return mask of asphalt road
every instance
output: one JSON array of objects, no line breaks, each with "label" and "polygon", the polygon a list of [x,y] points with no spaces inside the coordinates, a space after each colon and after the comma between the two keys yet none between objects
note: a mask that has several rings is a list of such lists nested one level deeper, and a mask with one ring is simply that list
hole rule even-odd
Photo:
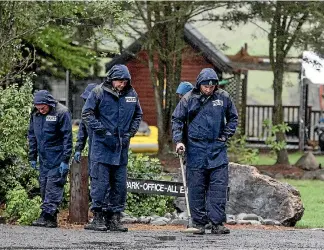
[{"label": "asphalt road", "polygon": [[270,230],[242,229],[232,230],[230,235],[223,235],[221,236],[208,234],[201,236],[195,236],[175,231],[130,231],[126,233],[115,233],[99,232],[70,229],[53,229],[4,225],[0,225],[0,249],[197,249],[201,250],[208,249],[220,249],[224,250],[229,249],[281,249],[324,249],[324,230]]}]

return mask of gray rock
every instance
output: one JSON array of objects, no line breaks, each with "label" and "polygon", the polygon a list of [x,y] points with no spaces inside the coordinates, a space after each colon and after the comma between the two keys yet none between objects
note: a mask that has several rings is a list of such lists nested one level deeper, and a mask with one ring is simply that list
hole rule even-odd
[{"label": "gray rock", "polygon": [[236,225],[237,224],[236,220],[235,220],[229,219],[231,220],[227,220],[226,223],[230,225]]},{"label": "gray rock", "polygon": [[314,155],[310,152],[307,152],[296,162],[295,166],[296,166],[304,170],[310,171],[311,170],[315,170],[319,169],[319,164],[316,159]]},{"label": "gray rock", "polygon": [[173,216],[169,213],[167,213],[163,216],[166,218],[171,219],[172,217]]},{"label": "gray rock", "polygon": [[261,222],[256,220],[247,220],[253,225],[261,225]]},{"label": "gray rock", "polygon": [[210,230],[211,230],[212,226],[212,224],[210,221],[209,223],[205,225],[205,229]]},{"label": "gray rock", "polygon": [[236,220],[243,220],[244,218],[247,214],[245,213],[238,213],[240,214],[236,215]]},{"label": "gray rock", "polygon": [[255,167],[230,163],[229,166],[229,176],[231,191],[230,199],[227,205],[226,211],[230,214],[246,213],[247,214],[255,214],[265,218],[270,218],[278,221],[285,226],[294,226],[298,220],[300,220],[304,212],[304,208],[301,199],[299,191],[290,185],[261,174],[259,172]]},{"label": "gray rock", "polygon": [[186,219],[187,220],[188,219],[188,215],[187,212],[183,212],[179,214],[178,217],[180,219]]},{"label": "gray rock", "polygon": [[173,205],[174,203],[174,205],[178,210],[179,211],[183,212],[186,211],[187,211],[186,203],[185,198],[186,197],[179,197],[175,199]]},{"label": "gray rock", "polygon": [[141,216],[138,220],[139,223],[147,224],[150,223],[151,219],[150,217]]},{"label": "gray rock", "polygon": [[180,219],[173,219],[175,220],[171,220],[169,224],[174,225],[182,225],[187,226],[188,224],[188,220]]},{"label": "gray rock", "polygon": [[151,225],[163,226],[167,225],[167,222],[166,221],[157,219],[158,220],[152,221],[151,220]]},{"label": "gray rock", "polygon": [[122,223],[128,224],[137,223],[138,221],[139,220],[135,217],[122,217],[121,220]]},{"label": "gray rock", "polygon": [[252,224],[251,221],[245,220],[237,220],[237,222],[236,220],[237,224],[242,225],[251,225]]},{"label": "gray rock", "polygon": [[264,219],[262,222],[263,225],[274,225],[279,226],[282,224],[280,222],[275,220],[269,219]]},{"label": "gray rock", "polygon": [[226,214],[226,221],[231,220],[236,220],[236,219],[235,215],[230,214]]},{"label": "gray rock", "polygon": [[159,217],[151,221],[163,221],[167,223],[172,220],[164,217]]},{"label": "gray rock", "polygon": [[121,217],[130,217],[127,213],[123,212],[121,212]]},{"label": "gray rock", "polygon": [[259,216],[254,214],[247,214],[241,219],[246,220],[251,220],[258,221],[259,220]]},{"label": "gray rock", "polygon": [[171,219],[178,219],[178,215],[176,211],[175,210],[172,214]]}]

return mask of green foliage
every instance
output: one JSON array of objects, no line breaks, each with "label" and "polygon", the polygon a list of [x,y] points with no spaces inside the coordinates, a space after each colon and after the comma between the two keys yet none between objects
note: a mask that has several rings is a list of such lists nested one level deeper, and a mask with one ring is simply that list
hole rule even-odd
[{"label": "green foliage", "polygon": [[269,133],[269,135],[266,139],[265,142],[270,148],[272,153],[274,153],[278,152],[286,147],[286,141],[284,140],[278,141],[276,138],[276,134],[281,132],[282,134],[291,130],[291,126],[290,128],[287,123],[283,123],[275,125],[272,124],[271,120],[267,119],[263,121],[263,126],[265,129],[265,133]]},{"label": "green foliage", "polygon": [[238,129],[234,136],[227,142],[229,159],[232,163],[233,162],[244,164],[250,164],[258,159],[258,149],[255,149],[249,148],[248,149],[246,139],[247,141],[247,137],[246,135],[242,135],[239,129]]},{"label": "green foliage", "polygon": [[32,100],[32,84],[29,78],[27,78],[24,84],[19,88],[17,84],[15,84],[4,89],[5,88],[0,87],[0,160],[4,160],[11,157],[18,158],[22,160],[27,160],[27,130],[29,122],[29,116],[31,108]]},{"label": "green foliage", "polygon": [[41,212],[40,206],[41,202],[41,197],[37,196],[30,200],[26,191],[23,187],[18,185],[16,188],[8,192],[6,196],[7,201],[6,206],[5,213],[10,219],[18,222],[18,224],[25,225],[30,225],[34,220],[38,218]]},{"label": "green foliage", "polygon": [[[137,194],[127,193],[127,201],[126,212],[134,216],[146,216],[155,214],[162,216],[166,213],[174,211],[173,204],[174,198],[166,196],[159,195]],[[128,166],[129,177],[135,178],[150,179],[158,180],[162,178],[161,175],[162,169],[160,163],[158,159],[150,158],[141,154],[135,154],[129,153],[129,157]]]},{"label": "green foliage", "polygon": [[73,75],[80,76],[84,76],[86,72],[85,68],[96,59],[92,53],[86,52],[87,48],[92,47],[93,40],[99,41],[111,38],[117,26],[125,20],[128,12],[122,9],[123,2],[113,1],[91,2],[71,2],[67,1],[47,2],[2,1],[0,4],[0,85],[7,80],[12,80],[19,74],[26,71],[32,65],[36,62],[37,68],[42,67],[41,69],[60,77],[61,68],[69,69]]},{"label": "green foliage", "polygon": [[30,42],[37,48],[42,51],[42,55],[39,59],[43,60],[42,64],[39,60],[39,65],[41,65],[40,70],[45,70],[48,68],[50,68],[53,74],[63,77],[65,72],[63,71],[66,69],[70,70],[72,74],[82,77],[89,75],[89,71],[91,67],[95,62],[95,53],[89,49],[84,47],[72,45],[72,41],[73,42],[72,38],[67,36],[59,27],[53,26],[49,26],[39,32],[31,38]]}]

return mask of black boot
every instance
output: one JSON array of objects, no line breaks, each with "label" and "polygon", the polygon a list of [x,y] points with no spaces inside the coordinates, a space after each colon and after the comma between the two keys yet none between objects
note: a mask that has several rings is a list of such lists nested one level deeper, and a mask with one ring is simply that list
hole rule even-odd
[{"label": "black boot", "polygon": [[222,224],[218,224],[218,225],[213,224],[211,231],[212,234],[228,234],[230,233],[230,229],[229,229]]},{"label": "black boot", "polygon": [[110,230],[111,221],[113,216],[113,212],[107,211],[105,211],[104,214],[105,224],[107,228],[107,230]]},{"label": "black boot", "polygon": [[101,231],[106,231],[107,229],[104,218],[103,212],[93,212],[94,216],[93,220],[89,223],[84,226],[84,229],[88,230]]},{"label": "black boot", "polygon": [[32,226],[43,227],[45,227],[46,223],[45,215],[47,215],[43,212],[42,212],[39,218],[36,220],[32,222]]},{"label": "black boot", "polygon": [[51,228],[55,228],[58,227],[57,217],[57,213],[56,211],[54,215],[48,214],[47,213],[45,217],[46,221],[45,227]]},{"label": "black boot", "polygon": [[127,232],[128,230],[128,228],[124,227],[121,222],[120,220],[121,214],[120,212],[116,212],[118,213],[114,213],[111,219],[109,230],[112,231]]}]

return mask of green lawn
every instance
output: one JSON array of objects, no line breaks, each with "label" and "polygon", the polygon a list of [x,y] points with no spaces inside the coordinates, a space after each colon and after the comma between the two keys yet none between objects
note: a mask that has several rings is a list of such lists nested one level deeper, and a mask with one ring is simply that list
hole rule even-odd
[{"label": "green lawn", "polygon": [[286,182],[290,184],[300,191],[303,204],[305,209],[304,214],[301,220],[297,222],[296,227],[301,228],[324,228],[324,181],[314,180],[297,180],[283,179],[282,182]]},{"label": "green lawn", "polygon": [[[269,154],[265,154],[261,153],[263,154],[259,154],[259,157],[250,165],[271,165],[275,163],[276,159],[277,158],[273,157]],[[289,154],[289,158],[290,164],[295,164],[297,161],[302,155],[302,153],[298,152],[294,152],[296,153],[291,153]],[[319,164],[320,162],[324,167],[324,155],[315,155],[316,158]]]}]

